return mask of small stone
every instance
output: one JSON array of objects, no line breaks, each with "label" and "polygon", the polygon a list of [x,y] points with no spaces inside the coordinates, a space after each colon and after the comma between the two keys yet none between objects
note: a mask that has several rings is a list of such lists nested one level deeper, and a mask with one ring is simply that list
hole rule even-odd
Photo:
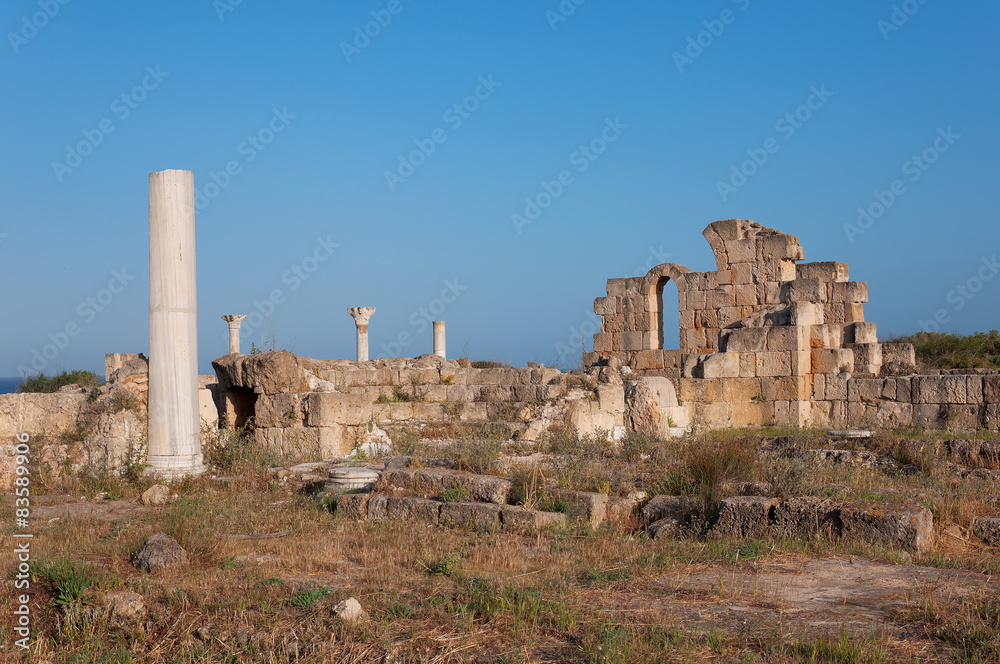
[{"label": "small stone", "polygon": [[351,597],[336,604],[332,607],[332,612],[334,616],[348,622],[355,622],[366,618],[367,614],[355,598]]},{"label": "small stone", "polygon": [[149,537],[136,555],[132,565],[143,571],[154,573],[159,571],[184,565],[188,562],[187,553],[175,539],[162,532]]},{"label": "small stone", "polygon": [[158,484],[154,484],[142,494],[141,503],[147,506],[157,506],[164,505],[168,500],[170,496],[169,488],[163,485]]},{"label": "small stone", "polygon": [[203,625],[194,630],[194,634],[199,640],[204,641],[208,641],[211,637],[211,625]]},{"label": "small stone", "polygon": [[143,597],[137,593],[128,591],[112,591],[104,594],[103,603],[109,610],[112,617],[118,618],[123,620],[130,621],[141,619],[146,613],[146,606]]}]

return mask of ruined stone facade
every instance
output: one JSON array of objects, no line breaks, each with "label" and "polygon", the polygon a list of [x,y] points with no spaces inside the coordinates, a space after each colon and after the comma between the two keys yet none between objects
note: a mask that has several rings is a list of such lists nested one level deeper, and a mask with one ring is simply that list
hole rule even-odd
[{"label": "ruined stone facade", "polygon": [[[879,344],[874,323],[865,321],[864,304],[868,300],[867,283],[849,280],[847,264],[836,262],[807,262],[798,238],[747,220],[733,219],[711,223],[703,233],[714,253],[717,271],[695,273],[676,263],[656,266],[644,277],[608,280],[606,296],[595,299],[594,309],[602,318],[602,331],[594,336],[593,352],[584,357],[588,363],[624,365],[638,372],[668,376],[677,381],[680,399],[692,408],[692,418],[708,427],[760,425],[797,426],[919,426],[959,428],[996,427],[997,405],[990,386],[1000,378],[996,373],[915,377],[914,348],[907,344]],[[662,311],[674,303],[663,301],[663,287],[668,279],[677,283],[681,349],[663,349]]]}]

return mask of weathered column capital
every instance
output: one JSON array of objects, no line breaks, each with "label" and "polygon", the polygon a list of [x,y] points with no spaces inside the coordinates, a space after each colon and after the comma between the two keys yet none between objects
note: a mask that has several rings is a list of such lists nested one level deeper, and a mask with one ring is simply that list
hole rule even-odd
[{"label": "weathered column capital", "polygon": [[368,325],[371,316],[375,313],[376,309],[375,307],[353,307],[348,309],[348,313],[353,317],[357,326]]},{"label": "weathered column capital", "polygon": [[230,327],[236,326],[238,328],[243,320],[247,319],[247,315],[223,315],[222,319],[226,321],[230,324]]}]

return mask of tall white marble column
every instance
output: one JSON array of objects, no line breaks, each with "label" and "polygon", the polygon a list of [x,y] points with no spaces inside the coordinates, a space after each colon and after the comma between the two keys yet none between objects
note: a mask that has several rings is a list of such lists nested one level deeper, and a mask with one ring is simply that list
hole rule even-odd
[{"label": "tall white marble column", "polygon": [[354,307],[348,309],[348,313],[354,318],[357,328],[357,362],[363,362],[368,361],[369,357],[368,340],[368,325],[370,318],[375,312],[375,307]]},{"label": "tall white marble column", "polygon": [[446,346],[445,321],[433,321],[433,353],[441,358],[446,359]]},{"label": "tall white marble column", "polygon": [[154,472],[167,479],[204,472],[200,435],[197,356],[197,311],[194,183],[193,172],[183,170],[166,170],[149,174],[149,239],[150,261],[149,322],[149,377],[148,381],[149,424],[147,461]]}]

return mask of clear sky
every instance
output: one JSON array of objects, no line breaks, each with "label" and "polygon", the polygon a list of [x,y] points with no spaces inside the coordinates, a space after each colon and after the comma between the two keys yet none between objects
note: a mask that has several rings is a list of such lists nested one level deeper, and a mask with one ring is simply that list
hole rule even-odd
[{"label": "clear sky", "polygon": [[967,333],[999,327],[998,130],[997,126],[1000,5],[982,0],[851,0],[835,3],[722,0],[682,3],[593,0],[502,3],[416,0],[345,2],[8,0],[0,6],[2,118],[0,129],[0,293],[0,375],[16,375],[19,366],[102,371],[105,352],[146,352],[148,344],[148,173],[169,168],[194,170],[198,194],[199,369],[227,351],[225,314],[262,312],[244,334],[244,352],[273,335],[278,346],[317,358],[354,358],[355,328],[346,308],[372,305],[371,355],[412,356],[431,351],[430,318],[447,320],[449,356],[572,364],[583,325],[590,349],[594,298],[604,294],[606,278],[636,275],[663,261],[714,270],[711,251],[699,233],[714,220],[741,216],[799,236],[809,259],[847,262],[853,279],[870,283],[866,315],[883,335],[909,333],[938,316],[941,330]]}]

